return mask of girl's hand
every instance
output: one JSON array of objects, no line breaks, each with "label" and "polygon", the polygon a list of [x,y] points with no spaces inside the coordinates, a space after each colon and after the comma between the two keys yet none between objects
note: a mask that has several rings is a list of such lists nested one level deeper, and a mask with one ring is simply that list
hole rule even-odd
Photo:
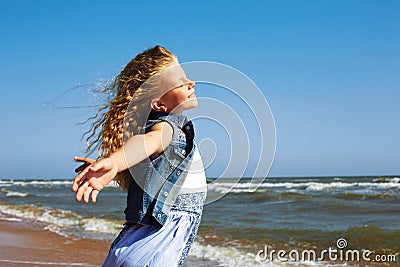
[{"label": "girl's hand", "polygon": [[78,173],[82,172],[86,167],[95,162],[95,160],[94,159],[78,157],[79,156],[75,156],[74,159],[77,162],[83,162],[83,164],[75,169],[75,172]]},{"label": "girl's hand", "polygon": [[87,167],[75,177],[73,182],[72,189],[76,194],[76,201],[81,201],[83,197],[85,203],[89,203],[89,198],[91,197],[92,202],[96,202],[97,196],[102,189],[116,176],[117,172],[117,166],[115,166],[110,158],[105,158],[92,164]]}]

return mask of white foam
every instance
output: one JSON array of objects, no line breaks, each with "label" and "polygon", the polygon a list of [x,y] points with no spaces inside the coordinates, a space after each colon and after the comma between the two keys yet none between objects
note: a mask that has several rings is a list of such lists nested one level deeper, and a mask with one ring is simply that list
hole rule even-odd
[{"label": "white foam", "polygon": [[[72,186],[72,180],[47,180],[49,181],[43,180],[20,180],[22,181],[16,180],[0,180],[0,186],[4,187],[17,186],[25,187],[28,186],[44,186],[48,187],[60,185],[67,186]],[[117,184],[114,182],[107,184],[107,187],[117,187]]]},{"label": "white foam", "polygon": [[5,186],[23,186],[23,187],[31,185],[48,185],[46,186],[53,185],[72,185],[72,180],[0,180],[0,184],[2,187]]},{"label": "white foam", "polygon": [[0,220],[12,222],[20,222],[23,220],[19,218],[7,217],[0,217]]},{"label": "white foam", "polygon": [[227,247],[215,246],[207,244],[203,244],[196,241],[193,245],[189,253],[189,255],[210,260],[219,262],[220,264],[219,266],[235,267],[269,266],[283,266],[282,264],[271,262],[260,263],[256,261],[256,255],[251,253],[247,253],[239,250],[233,247]]},{"label": "white foam", "polygon": [[44,181],[42,180],[38,181],[34,180],[29,182],[28,183],[28,184],[37,185],[72,185],[72,181],[65,180],[61,181],[52,180],[48,181]]},{"label": "white foam", "polygon": [[67,238],[71,236],[70,235],[66,229],[58,226],[56,225],[47,225],[44,229],[59,235]]},{"label": "white foam", "polygon": [[97,237],[102,238],[106,235],[111,236],[115,236],[121,229],[121,223],[99,218],[85,218],[73,212],[59,209],[52,209],[40,207],[34,207],[27,205],[22,206],[10,205],[0,205],[0,213],[5,214],[14,218],[20,218],[47,224],[46,229],[66,237],[73,235],[89,235],[93,238]]},{"label": "white foam", "polygon": [[392,189],[399,188],[400,190],[400,183],[398,182],[391,182],[387,183],[383,183],[377,184],[377,187],[381,189]]},{"label": "white foam", "polygon": [[114,235],[118,234],[121,229],[121,225],[115,223],[115,222],[102,219],[94,218],[89,218],[85,219],[82,219],[83,225],[83,229],[86,231],[96,232],[105,233],[109,233]]},{"label": "white foam", "polygon": [[6,193],[6,197],[25,197],[29,195],[28,193],[24,193],[18,192],[9,191]]},{"label": "white foam", "polygon": [[[383,183],[371,182],[283,182],[281,183],[265,182],[259,186],[256,192],[265,192],[269,190],[274,188],[295,189],[303,189],[311,191],[319,191],[333,189],[351,188],[390,189],[395,189],[400,188],[400,178],[394,178]],[[252,192],[253,183],[237,183],[237,184],[230,182],[216,182],[208,185],[209,192],[213,192],[225,194],[230,192],[235,193],[243,193]]]},{"label": "white foam", "polygon": [[327,189],[338,188],[346,188],[356,186],[359,184],[357,183],[349,183],[337,182],[325,183],[311,182],[306,184],[306,190],[318,191]]},{"label": "white foam", "polygon": [[[213,183],[208,185],[208,190],[214,191],[220,193],[226,193],[230,192],[237,193],[250,192],[254,191],[251,189],[255,186],[251,183],[237,183],[237,184],[226,182],[219,182],[217,183]],[[308,184],[306,183],[293,183],[286,182],[282,183],[264,183],[260,185],[256,191],[257,192],[263,192],[271,188],[280,188],[278,187],[287,188],[299,188],[304,187]]]},{"label": "white foam", "polygon": [[4,214],[15,216],[21,218],[30,219],[36,221],[50,223],[62,226],[70,226],[75,224],[76,220],[80,218],[80,216],[69,211],[65,211],[56,209],[51,209],[38,207],[34,207],[27,205],[20,206],[14,205],[0,205],[0,212]]},{"label": "white foam", "polygon": [[13,186],[11,185],[13,184],[9,181],[0,180],[0,185],[2,188],[7,187]]}]

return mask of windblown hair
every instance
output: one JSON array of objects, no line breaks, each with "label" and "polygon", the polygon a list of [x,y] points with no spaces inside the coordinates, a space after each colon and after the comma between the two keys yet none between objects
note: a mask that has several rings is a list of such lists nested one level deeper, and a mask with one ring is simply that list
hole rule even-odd
[{"label": "windblown hair", "polygon": [[[89,130],[85,133],[88,153],[97,148],[98,159],[106,157],[120,148],[127,139],[136,134],[142,133],[143,126],[151,109],[150,104],[151,100],[157,95],[159,87],[151,84],[151,78],[169,67],[173,61],[175,57],[172,53],[162,46],[156,46],[141,53],[134,57],[116,77],[112,82],[104,87],[100,92],[116,96],[98,110],[96,114],[87,121],[95,120],[91,125]],[[128,170],[118,174],[115,179],[117,185],[127,191],[131,177]]]}]

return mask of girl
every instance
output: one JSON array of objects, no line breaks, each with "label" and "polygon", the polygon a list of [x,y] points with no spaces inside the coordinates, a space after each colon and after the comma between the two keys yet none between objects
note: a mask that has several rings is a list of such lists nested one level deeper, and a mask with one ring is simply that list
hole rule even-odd
[{"label": "girl", "polygon": [[[99,160],[95,162],[89,159],[75,158],[75,160],[85,162],[84,166],[78,169],[79,173],[73,181],[72,189],[76,194],[76,200],[87,202],[91,199],[94,203],[100,191],[114,178],[119,186],[128,191],[127,206],[125,210],[126,222],[123,229],[113,243],[103,266],[181,266],[186,257],[197,232],[206,195],[206,181],[203,165],[194,138],[193,125],[182,113],[186,110],[196,107],[198,103],[194,91],[195,83],[187,78],[176,57],[166,49],[160,46],[156,46],[138,55],[124,68],[111,85],[102,91],[109,93],[116,92],[115,97],[99,110],[94,118],[98,118],[89,131],[88,144],[94,138],[88,149],[94,144],[98,146]],[[95,133],[101,127],[100,134]]]}]

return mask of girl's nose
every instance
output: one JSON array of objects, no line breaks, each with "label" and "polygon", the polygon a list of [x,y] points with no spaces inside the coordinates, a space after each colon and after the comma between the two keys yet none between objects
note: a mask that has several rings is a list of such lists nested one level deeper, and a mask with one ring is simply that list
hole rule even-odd
[{"label": "girl's nose", "polygon": [[189,89],[191,89],[195,86],[195,82],[191,80],[188,80],[189,86],[188,85]]}]

